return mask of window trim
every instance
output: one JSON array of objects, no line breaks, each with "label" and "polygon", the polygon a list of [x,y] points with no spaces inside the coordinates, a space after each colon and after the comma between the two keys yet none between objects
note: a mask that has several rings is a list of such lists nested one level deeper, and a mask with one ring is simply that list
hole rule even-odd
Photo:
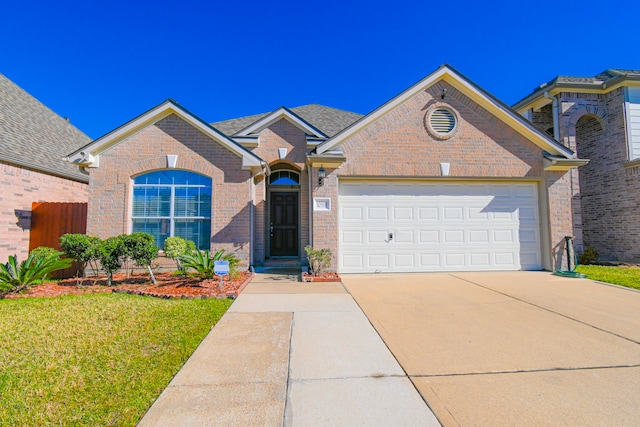
[{"label": "window trim", "polygon": [[[194,171],[177,169],[160,169],[158,170],[146,171],[131,177],[130,181],[131,185],[128,221],[130,233],[133,232],[135,220],[169,220],[169,233],[168,237],[175,237],[175,232],[176,220],[208,220],[211,228],[213,217],[213,179],[209,176]],[[195,216],[175,216],[175,205],[176,199],[175,194],[177,188],[209,188],[211,196],[210,216],[205,216],[201,215]],[[170,188],[169,209],[169,216],[164,215],[152,216],[144,216],[134,215],[135,191],[138,188]],[[209,180],[210,185],[202,184],[183,184],[167,183],[135,184],[136,179],[153,173],[162,171],[175,172],[185,172],[191,174],[198,175]],[[211,245],[211,235],[207,240],[206,250],[210,249]],[[156,244],[162,252],[162,248],[157,241]]]}]

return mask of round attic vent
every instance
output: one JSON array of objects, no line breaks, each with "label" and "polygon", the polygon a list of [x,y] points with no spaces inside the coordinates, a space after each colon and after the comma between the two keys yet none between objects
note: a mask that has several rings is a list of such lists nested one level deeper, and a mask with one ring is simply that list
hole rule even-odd
[{"label": "round attic vent", "polygon": [[455,114],[450,110],[446,108],[439,107],[432,111],[429,117],[429,124],[431,128],[437,135],[442,136],[448,136],[455,130],[457,122]]}]

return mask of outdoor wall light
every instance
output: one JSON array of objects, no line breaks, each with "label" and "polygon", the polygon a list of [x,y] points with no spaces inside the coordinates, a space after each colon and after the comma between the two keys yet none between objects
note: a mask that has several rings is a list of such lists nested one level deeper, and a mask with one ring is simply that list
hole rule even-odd
[{"label": "outdoor wall light", "polygon": [[447,93],[447,88],[443,88],[442,91],[441,99],[444,99]]},{"label": "outdoor wall light", "polygon": [[319,186],[323,186],[324,185],[324,181],[326,174],[325,168],[321,166],[319,170],[318,171],[318,184]]}]

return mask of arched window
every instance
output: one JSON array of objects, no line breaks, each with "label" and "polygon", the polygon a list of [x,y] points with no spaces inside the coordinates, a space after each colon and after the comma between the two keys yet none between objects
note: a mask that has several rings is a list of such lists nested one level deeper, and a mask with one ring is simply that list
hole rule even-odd
[{"label": "arched window", "polygon": [[296,172],[288,170],[278,170],[272,172],[269,177],[269,185],[300,185],[299,178],[299,174]]},{"label": "arched window", "polygon": [[177,236],[194,241],[198,248],[204,250],[210,248],[211,227],[212,179],[196,173],[172,169],[152,172],[134,178],[132,212],[132,232],[147,232],[155,237],[156,244],[161,250],[164,246],[164,242],[167,237]]}]

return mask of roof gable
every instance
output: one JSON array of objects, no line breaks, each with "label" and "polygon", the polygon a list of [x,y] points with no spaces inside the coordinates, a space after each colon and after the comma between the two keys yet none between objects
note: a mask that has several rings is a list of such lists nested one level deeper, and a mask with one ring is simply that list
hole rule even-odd
[{"label": "roof gable", "polygon": [[541,132],[525,119],[510,108],[451,67],[445,64],[428,76],[342,131],[316,147],[316,153],[320,155],[335,149],[348,138],[354,135],[407,101],[436,83],[440,81],[444,81],[461,92],[472,100],[546,152],[568,158],[576,157],[573,152]]},{"label": "roof gable", "polygon": [[77,168],[62,160],[69,151],[89,142],[90,138],[75,127],[67,120],[61,117],[6,77],[0,73],[0,160],[46,173],[82,182],[88,182],[88,177]]},{"label": "roof gable", "polygon": [[132,135],[172,114],[174,114],[222,145],[242,159],[242,164],[244,169],[260,168],[264,162],[257,156],[244,148],[210,125],[180,106],[174,100],[168,100],[164,102],[102,137],[90,143],[68,155],[66,160],[83,167],[98,167],[100,154]]},{"label": "roof gable", "polygon": [[[347,111],[318,104],[310,104],[287,109],[295,114],[312,126],[330,137],[338,133],[358,120],[363,115]],[[272,113],[264,113],[212,123],[214,127],[228,136],[232,137],[242,130]]]},{"label": "roof gable", "polygon": [[324,140],[328,138],[328,136],[293,112],[285,107],[281,107],[273,112],[264,116],[258,120],[236,133],[233,137],[247,137],[256,136],[261,131],[278,121],[284,119],[288,121],[305,133],[308,139],[320,140]]},{"label": "roof gable", "polygon": [[604,94],[611,91],[621,86],[640,86],[640,70],[608,69],[593,77],[565,76],[560,75],[548,82],[544,83],[537,87],[529,94],[519,101],[514,104],[513,108],[519,112],[523,112],[531,108],[537,110],[552,102],[551,97],[556,95],[561,92],[596,93]]}]

